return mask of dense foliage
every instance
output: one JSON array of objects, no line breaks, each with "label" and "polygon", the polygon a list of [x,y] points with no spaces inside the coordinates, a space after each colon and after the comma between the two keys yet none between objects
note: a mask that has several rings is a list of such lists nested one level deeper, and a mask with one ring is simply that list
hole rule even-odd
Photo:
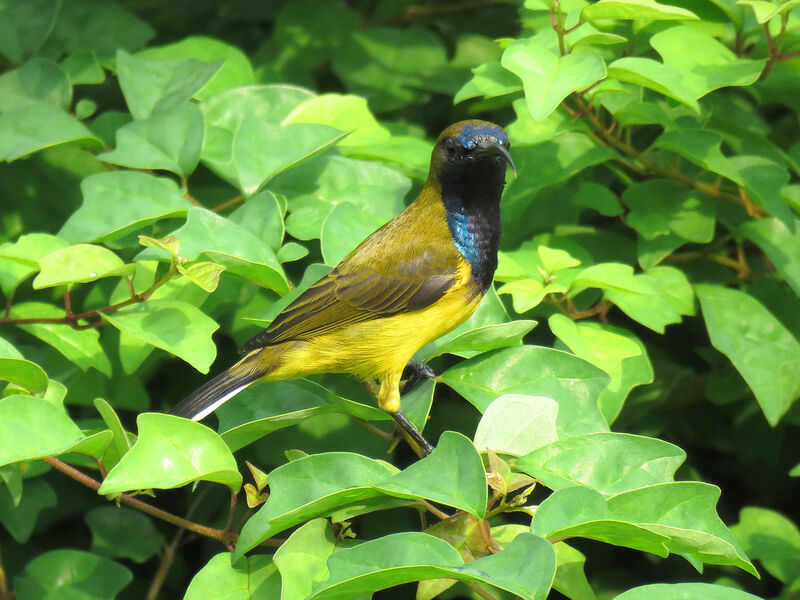
[{"label": "dense foliage", "polygon": [[[800,451],[800,225],[800,0],[527,0],[520,2],[415,3],[386,0],[197,3],[87,0],[10,0],[0,3],[0,290],[6,308],[0,319],[0,600],[148,598],[386,598],[667,599],[797,598],[800,591],[799,495]],[[254,386],[230,401],[203,425],[163,414],[209,376],[236,361],[236,348],[377,227],[402,210],[424,182],[433,136],[451,122],[475,115],[507,126],[517,167],[503,198],[503,240],[495,287],[470,321],[418,353],[439,374],[404,397],[404,411],[438,448],[418,461],[360,384],[339,375]]]}]

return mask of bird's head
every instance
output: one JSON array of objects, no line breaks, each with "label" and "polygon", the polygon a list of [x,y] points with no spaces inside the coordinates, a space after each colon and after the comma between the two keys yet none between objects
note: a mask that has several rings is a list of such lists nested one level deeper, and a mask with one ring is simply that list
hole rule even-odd
[{"label": "bird's head", "polygon": [[516,170],[510,154],[508,136],[502,128],[491,122],[479,120],[468,120],[456,123],[450,126],[441,133],[433,150],[430,175],[435,175],[440,182],[456,178],[470,178],[474,175],[483,176],[505,177],[506,165],[510,165],[516,175]]}]

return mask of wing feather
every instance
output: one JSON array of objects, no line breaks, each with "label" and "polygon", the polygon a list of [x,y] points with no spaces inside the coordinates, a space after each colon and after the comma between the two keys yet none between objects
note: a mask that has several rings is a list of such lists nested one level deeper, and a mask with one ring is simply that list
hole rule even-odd
[{"label": "wing feather", "polygon": [[258,334],[244,345],[243,352],[248,352],[261,347],[290,340],[305,339],[351,324],[421,309],[439,300],[453,284],[458,276],[456,265],[443,273],[433,273],[430,265],[404,265],[388,275],[371,270],[361,270],[343,274],[336,268],[302,294],[274,319],[268,328]]}]

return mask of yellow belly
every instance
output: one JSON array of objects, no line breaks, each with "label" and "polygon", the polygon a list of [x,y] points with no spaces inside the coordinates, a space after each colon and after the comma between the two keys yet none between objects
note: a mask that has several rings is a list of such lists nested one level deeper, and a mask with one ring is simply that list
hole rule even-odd
[{"label": "yellow belly", "polygon": [[440,300],[423,309],[393,316],[345,326],[337,330],[306,341],[289,342],[282,344],[280,365],[263,379],[269,381],[295,378],[314,373],[342,372],[352,374],[362,379],[382,379],[387,375],[393,373],[399,374],[418,349],[458,326],[472,314],[480,302],[482,295],[471,282],[461,279]]}]

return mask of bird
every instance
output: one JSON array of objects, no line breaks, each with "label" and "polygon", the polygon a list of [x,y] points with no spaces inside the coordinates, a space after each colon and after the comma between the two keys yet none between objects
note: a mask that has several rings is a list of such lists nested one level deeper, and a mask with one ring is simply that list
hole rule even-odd
[{"label": "bird", "polygon": [[258,382],[294,379],[319,373],[347,373],[373,385],[379,407],[391,415],[419,447],[424,457],[434,449],[401,411],[400,402],[404,371],[416,379],[433,375],[426,365],[411,360],[414,354],[423,346],[457,327],[474,312],[493,282],[500,236],[500,203],[508,166],[516,173],[506,132],[493,122],[472,119],[450,125],[438,137],[433,149],[428,176],[419,194],[405,210],[370,235],[328,273],[300,295],[275,317],[271,324],[243,345],[241,360],[187,396],[170,412],[174,415],[200,420],[245,388]]}]

